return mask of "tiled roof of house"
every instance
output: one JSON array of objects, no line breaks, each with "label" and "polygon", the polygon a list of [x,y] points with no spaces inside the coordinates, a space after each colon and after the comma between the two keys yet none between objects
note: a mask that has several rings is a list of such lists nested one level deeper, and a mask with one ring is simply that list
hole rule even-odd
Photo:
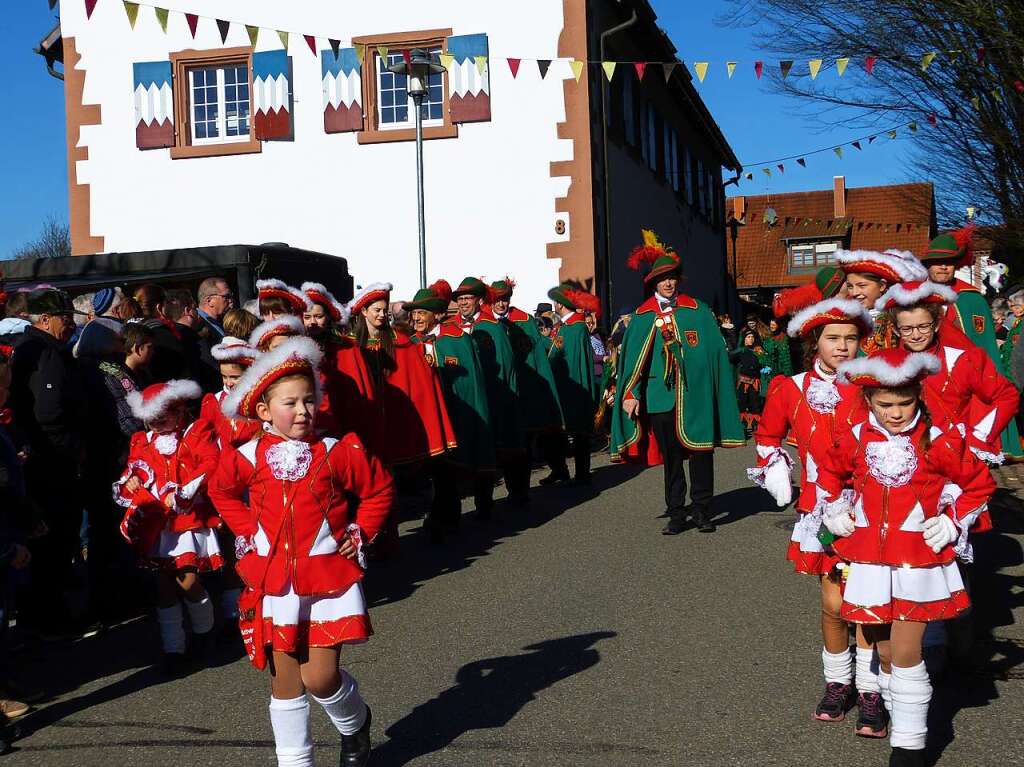
[{"label": "tiled roof of house", "polygon": [[[846,216],[837,219],[835,215],[833,190],[827,190],[743,197],[745,225],[738,227],[735,245],[738,288],[793,286],[809,281],[814,273],[790,274],[786,241],[817,238],[840,240],[843,248],[877,250],[895,248],[921,254],[932,238],[934,215],[933,187],[929,182],[899,185],[846,188]],[[733,265],[733,242],[727,228],[727,250],[729,267]],[[727,209],[731,219],[739,197],[727,200]],[[775,215],[773,224],[768,222],[765,215],[768,208],[773,208]]]}]

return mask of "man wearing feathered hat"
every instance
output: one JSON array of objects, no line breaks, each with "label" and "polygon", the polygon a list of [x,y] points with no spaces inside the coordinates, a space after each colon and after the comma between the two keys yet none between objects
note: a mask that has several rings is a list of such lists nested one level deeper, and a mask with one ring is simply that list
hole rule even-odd
[{"label": "man wearing feathered hat", "polygon": [[682,464],[689,459],[693,519],[702,532],[714,532],[710,509],[713,496],[713,450],[717,447],[738,447],[746,443],[733,390],[733,375],[724,341],[713,313],[704,303],[677,291],[682,270],[680,256],[660,242],[654,233],[644,230],[644,245],[633,250],[627,264],[638,272],[643,264],[651,264],[644,281],[648,297],[633,315],[620,348],[618,382],[612,413],[612,460],[631,460],[653,465],[664,462],[666,510],[670,518],[664,534],[677,534],[684,529],[686,519],[685,502],[687,486]]}]

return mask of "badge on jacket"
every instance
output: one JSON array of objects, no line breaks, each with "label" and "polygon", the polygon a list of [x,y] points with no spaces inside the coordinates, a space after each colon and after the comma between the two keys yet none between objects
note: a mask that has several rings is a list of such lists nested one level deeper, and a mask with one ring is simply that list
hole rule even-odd
[{"label": "badge on jacket", "polygon": [[972,315],[973,322],[974,328],[976,333],[981,334],[985,331],[985,317],[978,315]]},{"label": "badge on jacket", "polygon": [[685,338],[688,345],[692,347],[696,347],[699,342],[699,336],[697,331],[693,330],[685,331]]}]

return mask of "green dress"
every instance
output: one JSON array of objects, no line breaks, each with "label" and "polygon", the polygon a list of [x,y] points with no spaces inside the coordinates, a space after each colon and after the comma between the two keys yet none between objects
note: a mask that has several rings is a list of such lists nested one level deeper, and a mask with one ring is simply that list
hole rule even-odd
[{"label": "green dress", "polygon": [[583,313],[575,312],[563,318],[552,341],[549,354],[550,363],[558,388],[558,393],[562,406],[566,431],[575,434],[589,434],[593,432],[593,423],[599,396],[598,383],[594,371],[593,349]]},{"label": "green dress", "polygon": [[520,405],[521,426],[528,431],[539,431],[563,428],[563,419],[558,390],[548,357],[548,346],[531,316],[519,309],[510,307],[506,316],[500,320],[508,336],[514,355]]},{"label": "green dress", "polygon": [[789,338],[783,333],[773,336],[768,336],[763,342],[763,348],[768,358],[767,364],[771,368],[770,379],[778,375],[783,375],[788,377],[793,375],[792,356],[791,358]]},{"label": "green dress", "polygon": [[519,415],[519,391],[513,350],[505,329],[489,310],[481,309],[476,320],[470,323],[462,322],[457,318],[454,323],[470,332],[476,345],[484,377],[496,450],[520,450],[524,444]]},{"label": "green dress", "polygon": [[[613,460],[651,461],[642,444],[651,436],[645,420],[647,413],[676,412],[676,434],[681,444],[692,450],[710,450],[716,447],[738,447],[745,444],[735,393],[735,382],[725,343],[713,314],[705,304],[688,296],[679,295],[670,316],[675,330],[667,341],[663,335],[664,319],[660,328],[655,322],[661,318],[656,298],[652,297],[642,304],[632,318],[619,351],[618,382],[611,419],[612,425],[611,453]],[[636,420],[629,418],[621,406],[628,395],[641,401],[641,410]]]},{"label": "green dress", "polygon": [[438,371],[446,407],[456,435],[457,447],[445,455],[446,460],[477,471],[495,469],[494,443],[483,373],[475,345],[470,335],[463,333],[458,327],[442,326],[438,335],[415,335],[413,341],[422,346],[428,363]]}]

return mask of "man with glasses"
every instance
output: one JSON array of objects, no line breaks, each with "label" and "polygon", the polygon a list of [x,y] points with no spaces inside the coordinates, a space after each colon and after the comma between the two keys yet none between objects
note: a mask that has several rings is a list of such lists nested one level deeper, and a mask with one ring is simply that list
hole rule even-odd
[{"label": "man with glasses", "polygon": [[211,277],[202,281],[198,287],[195,308],[195,322],[192,326],[199,338],[199,351],[204,370],[199,382],[205,392],[214,392],[220,389],[219,363],[212,356],[212,348],[221,342],[225,335],[222,323],[225,314],[235,306],[235,299],[230,287],[223,277]]}]

